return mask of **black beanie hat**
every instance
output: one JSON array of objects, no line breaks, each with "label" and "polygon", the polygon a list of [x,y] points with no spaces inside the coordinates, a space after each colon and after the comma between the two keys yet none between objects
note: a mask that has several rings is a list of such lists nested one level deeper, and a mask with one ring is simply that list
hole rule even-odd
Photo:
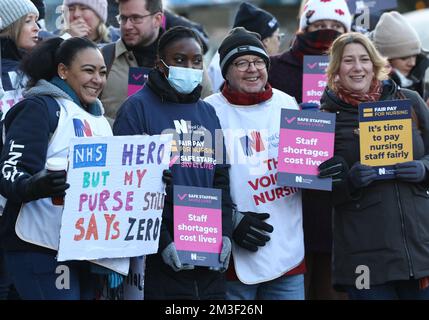
[{"label": "black beanie hat", "polygon": [[218,51],[220,56],[220,66],[224,79],[227,72],[229,66],[237,57],[245,55],[256,55],[260,57],[265,60],[268,70],[269,68],[270,60],[258,33],[253,32],[249,31],[242,27],[238,27],[231,30],[229,34],[225,37],[220,46]]},{"label": "black beanie hat", "polygon": [[239,27],[243,27],[249,31],[256,32],[260,34],[262,40],[269,37],[279,28],[279,24],[276,18],[268,12],[251,4],[247,2],[242,2],[236,14],[234,23],[233,28]]}]

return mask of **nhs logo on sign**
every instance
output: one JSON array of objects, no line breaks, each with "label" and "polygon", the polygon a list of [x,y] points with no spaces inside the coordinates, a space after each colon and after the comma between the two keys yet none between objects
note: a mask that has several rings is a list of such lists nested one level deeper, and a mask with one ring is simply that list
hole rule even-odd
[{"label": "nhs logo on sign", "polygon": [[107,144],[79,144],[74,146],[73,155],[73,168],[92,167],[97,166],[102,167],[106,165],[107,150]]},{"label": "nhs logo on sign", "polygon": [[296,176],[295,178],[295,182],[299,183],[303,183],[303,177],[301,176]]},{"label": "nhs logo on sign", "polygon": [[378,175],[386,175],[386,169],[384,168],[379,168],[378,171]]},{"label": "nhs logo on sign", "polygon": [[191,260],[197,260],[197,254],[195,253],[191,253]]}]

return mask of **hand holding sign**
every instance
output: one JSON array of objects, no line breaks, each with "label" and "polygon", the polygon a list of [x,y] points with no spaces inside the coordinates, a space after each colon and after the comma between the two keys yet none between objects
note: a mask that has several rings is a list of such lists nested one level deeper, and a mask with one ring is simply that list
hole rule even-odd
[{"label": "hand holding sign", "polygon": [[209,267],[210,270],[214,271],[225,272],[228,268],[230,259],[231,251],[232,248],[231,241],[227,236],[223,236],[222,239],[222,249],[219,257],[219,261],[223,264],[222,267]]},{"label": "hand holding sign", "polygon": [[172,268],[176,272],[184,270],[190,270],[195,269],[193,265],[186,264],[182,264],[180,261],[176,248],[174,243],[172,242],[162,251],[161,255],[164,262]]},{"label": "hand holding sign", "polygon": [[343,157],[337,155],[321,163],[318,168],[319,168],[319,178],[327,178],[331,177],[333,183],[337,183],[342,181],[346,178],[349,168],[347,163]]},{"label": "hand holding sign", "polygon": [[250,251],[256,252],[260,246],[265,246],[266,242],[270,241],[270,237],[266,233],[273,233],[273,226],[263,221],[271,216],[267,213],[242,212],[236,211],[236,215],[239,215],[236,219],[236,225],[233,232],[233,239],[239,246],[244,248]]},{"label": "hand holding sign", "polygon": [[417,183],[423,181],[426,177],[426,169],[422,161],[416,160],[400,163],[395,166],[395,175],[397,179],[404,181]]},{"label": "hand holding sign", "polygon": [[356,189],[368,186],[371,183],[377,178],[377,174],[375,169],[371,167],[366,165],[362,165],[360,162],[356,162],[352,167],[349,172],[348,175],[349,180],[353,186]]}]

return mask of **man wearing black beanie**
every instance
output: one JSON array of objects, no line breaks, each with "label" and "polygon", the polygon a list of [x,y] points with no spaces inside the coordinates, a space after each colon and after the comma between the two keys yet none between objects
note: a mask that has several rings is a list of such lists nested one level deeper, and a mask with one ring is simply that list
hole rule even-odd
[{"label": "man wearing black beanie", "polygon": [[232,255],[233,267],[229,267],[226,296],[230,300],[299,300],[304,298],[304,249],[302,223],[301,194],[300,189],[277,186],[276,179],[280,127],[279,122],[282,108],[298,109],[298,105],[293,97],[273,88],[267,81],[270,60],[258,34],[240,27],[232,30],[223,41],[219,49],[220,65],[225,81],[220,92],[209,96],[204,100],[214,107],[224,133],[226,153],[229,155],[230,165],[229,173],[231,197],[237,208],[233,214]]},{"label": "man wearing black beanie", "polygon": [[248,31],[242,27],[239,27],[232,29],[225,39],[223,41],[218,51],[220,56],[220,65],[223,77],[225,78],[227,70],[231,62],[238,57],[244,55],[253,54],[258,56],[262,58],[265,62],[268,70],[269,68],[270,60],[268,55],[260,39],[260,35],[257,33]]}]

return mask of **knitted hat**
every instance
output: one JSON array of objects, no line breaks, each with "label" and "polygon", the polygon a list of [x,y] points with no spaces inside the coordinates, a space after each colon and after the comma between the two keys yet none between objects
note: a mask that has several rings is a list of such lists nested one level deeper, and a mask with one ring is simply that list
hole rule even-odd
[{"label": "knitted hat", "polygon": [[35,5],[29,0],[0,0],[0,31],[6,28],[18,20],[22,17],[26,16],[28,14],[33,13],[39,15],[39,13]]},{"label": "knitted hat", "polygon": [[276,18],[268,12],[253,5],[247,2],[242,2],[236,14],[234,23],[233,28],[238,27],[243,27],[249,31],[256,32],[260,34],[262,40],[269,37],[279,28],[279,24]]},{"label": "knitted hat", "polygon": [[81,4],[87,6],[93,10],[100,18],[103,22],[104,24],[107,20],[108,14],[108,8],[107,10],[108,5],[107,0],[64,0],[64,6],[69,6],[75,4]]},{"label": "knitted hat", "polygon": [[343,24],[346,30],[346,31],[350,31],[352,20],[351,15],[345,0],[309,0],[304,7],[303,12],[300,19],[300,30],[304,31],[311,24],[317,21],[322,20],[332,20],[337,21]]},{"label": "knitted hat", "polygon": [[238,27],[231,30],[229,34],[225,37],[220,46],[218,51],[220,56],[220,66],[224,79],[227,72],[229,66],[237,57],[245,55],[256,55],[260,57],[265,60],[268,70],[270,61],[269,57],[265,49],[263,44],[260,39],[260,35],[257,33],[249,31],[242,27]]},{"label": "knitted hat", "polygon": [[373,32],[372,37],[374,43],[376,47],[382,55],[390,59],[406,57],[419,54],[421,51],[421,43],[418,35],[414,28],[410,25],[400,13],[395,11],[383,13]]}]

